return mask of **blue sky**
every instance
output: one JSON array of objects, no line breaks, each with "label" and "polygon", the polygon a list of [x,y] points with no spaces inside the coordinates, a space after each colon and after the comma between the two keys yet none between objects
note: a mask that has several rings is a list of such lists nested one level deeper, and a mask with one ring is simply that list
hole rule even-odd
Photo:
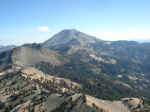
[{"label": "blue sky", "polygon": [[150,0],[0,0],[0,45],[16,44],[19,45],[24,43],[41,42],[48,39],[54,34],[59,31],[65,29],[70,29],[74,28],[86,33],[96,36],[101,39],[108,40],[126,40],[141,39],[145,39],[150,38]]}]

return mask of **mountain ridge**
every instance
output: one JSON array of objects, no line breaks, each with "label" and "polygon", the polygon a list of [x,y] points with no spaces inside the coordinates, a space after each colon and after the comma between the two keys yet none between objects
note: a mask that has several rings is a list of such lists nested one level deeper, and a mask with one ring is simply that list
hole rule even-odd
[{"label": "mountain ridge", "polygon": [[[60,111],[65,112],[67,111],[70,112],[74,111],[79,112],[106,112],[111,109],[111,112],[121,112],[119,111],[131,112],[131,110],[133,110],[132,112],[138,112],[135,110],[140,110],[140,112],[143,112],[143,103],[141,103],[142,99],[136,98],[125,98],[118,100],[112,101],[108,100],[104,100],[93,97],[86,94],[80,93],[81,86],[78,84],[67,79],[60,78],[58,77],[54,77],[50,75],[47,75],[36,69],[32,67],[28,67],[26,68],[10,69],[1,73],[0,74],[0,79],[2,79],[0,85],[0,111],[5,112],[5,111],[16,112],[24,112],[22,111],[33,112],[41,111],[46,112],[56,112]],[[126,105],[130,105],[130,107],[128,106]],[[5,84],[5,86],[2,85]],[[138,106],[140,105],[141,107]]]},{"label": "mountain ridge", "polygon": [[[150,84],[150,65],[149,61],[150,57],[150,44],[148,43],[141,44],[134,41],[115,41],[113,42],[100,40],[81,32],[74,30],[65,30],[53,36],[53,38],[49,40],[45,43],[37,44],[26,44],[0,53],[0,91],[6,97],[0,97],[2,101],[7,100],[4,104],[0,100],[0,110],[2,107],[6,107],[5,109],[16,111],[22,111],[22,108],[28,108],[35,111],[40,110],[44,110],[49,109],[54,111],[52,112],[57,112],[61,110],[72,111],[80,110],[92,112],[101,112],[98,107],[105,107],[110,108],[112,104],[114,105],[113,101],[118,101],[122,98],[126,98],[120,101],[128,105],[134,104],[133,112],[142,112],[141,109],[146,108],[150,105],[150,90],[149,92]],[[18,69],[21,68],[21,71],[9,72],[9,69]],[[110,103],[109,107],[105,106],[99,106],[99,104],[105,103]],[[86,94],[94,97],[86,97],[88,101],[87,102],[85,98]],[[146,102],[146,105],[143,105],[142,101]],[[97,100],[96,98],[104,99],[102,100]],[[42,105],[47,105],[48,104],[47,108]],[[62,90],[66,92],[62,94]],[[75,92],[75,96],[71,94]],[[55,102],[53,106],[51,102]],[[116,102],[114,107],[118,105]],[[50,93],[56,93],[54,95]],[[88,103],[91,107],[86,104]],[[49,100],[46,102],[47,98]],[[54,107],[57,105],[59,107]]]},{"label": "mountain ridge", "polygon": [[[94,37],[88,36],[84,33],[82,33],[76,30],[63,30],[54,37],[57,40],[56,45],[51,45],[47,47],[42,44],[26,44],[9,51],[4,52],[0,54],[0,59],[1,71],[5,68],[10,67],[14,64],[14,65],[29,66],[35,66],[39,69],[46,73],[51,74],[62,77],[81,82],[86,86],[86,84],[90,84],[94,89],[91,94],[95,94],[98,88],[105,88],[101,85],[100,87],[93,84],[96,80],[99,86],[102,80],[105,86],[109,85],[113,85],[112,87],[115,91],[115,86],[121,86],[118,88],[122,88],[122,91],[126,90],[126,92],[129,91],[133,94],[130,88],[135,89],[139,86],[145,90],[150,86],[148,86],[149,82],[146,81],[150,79],[149,72],[150,64],[147,62],[150,56],[149,52],[150,46],[147,42],[147,44],[140,44],[134,41],[118,41],[112,42],[100,40]],[[133,85],[134,82],[131,80],[129,80],[133,78],[138,79],[142,84],[137,83]],[[66,37],[71,39],[62,44],[62,40],[61,39]],[[113,94],[121,94],[116,89],[116,93],[110,89],[106,90],[110,92],[114,92]],[[147,91],[145,96],[148,96],[149,91]],[[90,39],[86,41],[82,40],[87,38]],[[102,98],[105,94],[105,91],[101,96]],[[88,77],[90,80],[83,80]],[[49,43],[53,43],[53,37],[51,42]],[[96,97],[101,93],[97,93]],[[142,55],[141,52],[145,52]],[[80,40],[76,40],[76,38],[79,39]],[[92,42],[89,40],[94,40]],[[99,80],[94,79],[98,78]],[[147,86],[144,86],[145,83]],[[109,96],[110,94],[106,95]],[[142,80],[139,79],[142,78]],[[67,36],[66,34],[67,31]],[[70,36],[71,33],[71,38]],[[140,74],[145,74],[143,75]],[[128,76],[133,76],[131,77]],[[138,91],[133,91],[136,92]]]}]

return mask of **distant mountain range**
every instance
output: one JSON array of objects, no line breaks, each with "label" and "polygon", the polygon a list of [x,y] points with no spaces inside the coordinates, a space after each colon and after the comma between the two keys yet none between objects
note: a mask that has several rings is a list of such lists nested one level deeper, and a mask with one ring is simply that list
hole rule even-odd
[{"label": "distant mountain range", "polygon": [[17,46],[13,45],[10,45],[6,46],[0,46],[0,52],[3,51],[9,50],[15,48]]},{"label": "distant mountain range", "polygon": [[150,39],[141,39],[137,40],[134,40],[140,43],[150,43]]}]

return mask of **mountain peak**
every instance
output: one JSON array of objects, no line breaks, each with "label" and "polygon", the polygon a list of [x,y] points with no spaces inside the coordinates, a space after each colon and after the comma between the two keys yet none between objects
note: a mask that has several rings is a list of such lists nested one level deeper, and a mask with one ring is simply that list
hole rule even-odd
[{"label": "mountain peak", "polygon": [[58,35],[62,38],[72,39],[76,38],[80,38],[81,35],[85,35],[88,36],[87,34],[83,33],[76,29],[65,29],[59,32],[51,38],[54,38],[55,36],[59,36]]},{"label": "mountain peak", "polygon": [[79,30],[75,29],[65,29],[60,32],[81,32]]},{"label": "mountain peak", "polygon": [[56,34],[48,40],[42,44],[46,47],[52,47],[62,45],[74,43],[72,44],[82,45],[80,44],[85,45],[92,43],[94,43],[100,39],[97,39],[97,38],[81,32],[75,29],[67,29],[63,30]]},{"label": "mountain peak", "polygon": [[[77,37],[77,35],[81,33],[79,30],[73,29],[65,29],[63,30],[56,34],[56,35],[60,35],[62,39],[63,38],[70,38]],[[54,34],[54,36],[55,36],[55,35]],[[52,38],[53,38],[53,37],[52,36]]]}]

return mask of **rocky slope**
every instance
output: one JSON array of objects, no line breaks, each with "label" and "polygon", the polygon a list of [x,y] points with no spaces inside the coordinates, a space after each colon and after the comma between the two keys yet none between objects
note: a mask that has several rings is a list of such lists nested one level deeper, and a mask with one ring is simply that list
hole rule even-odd
[{"label": "rocky slope", "polygon": [[149,48],[150,48],[148,43],[144,44],[140,44],[136,42],[132,41],[118,41],[112,42],[100,40],[94,37],[81,32],[76,30],[64,30],[60,32],[47,41],[42,44],[27,44],[16,48],[11,50],[0,53],[0,71],[13,67],[14,65],[27,67],[29,66],[33,66],[39,69],[45,73],[60,77],[69,79],[75,82],[82,83],[84,90],[84,92],[97,97],[107,99],[118,99],[122,97],[139,97],[143,96],[149,99],[150,95],[149,87],[150,89],[150,79],[149,72],[150,64],[147,62],[150,57]]},{"label": "rocky slope", "polygon": [[2,70],[4,68],[11,68],[9,67],[13,65],[22,66],[31,66],[37,64],[41,62],[47,62],[54,66],[56,66],[60,65],[64,63],[65,57],[64,57],[55,51],[47,49],[48,48],[45,48],[38,44],[26,44],[28,45],[24,45],[13,49],[8,51],[3,51],[5,52],[0,53],[0,70]]},{"label": "rocky slope", "polygon": [[3,112],[21,112],[26,111],[31,112],[44,111],[42,110],[46,111],[47,108],[45,107],[46,101],[49,96],[54,93],[60,94],[64,94],[64,98],[76,93],[77,92],[82,88],[81,85],[78,84],[67,79],[60,78],[47,75],[34,68],[17,68],[17,70],[14,66],[14,69],[10,69],[1,73],[0,76],[0,111]]},{"label": "rocky slope", "polygon": [[[133,107],[137,107],[138,111],[141,112],[143,108],[138,106],[139,104],[143,107],[143,104],[137,101],[139,99],[132,99],[134,98],[129,99],[125,98],[119,101],[111,101],[98,99],[91,96],[80,93],[82,88],[82,86],[81,85],[71,81],[70,80],[57,77],[54,77],[50,75],[45,74],[42,72],[32,67],[24,68],[15,68],[14,66],[14,69],[10,69],[0,74],[0,111],[3,112],[57,112],[72,112],[76,111],[77,112],[120,112],[124,111],[125,112],[131,112]],[[130,108],[126,105],[126,104],[130,104]]]},{"label": "rocky slope", "polygon": [[64,30],[60,32],[51,38],[47,41],[43,43],[43,46],[47,47],[54,50],[58,51],[68,57],[70,61],[62,66],[47,69],[52,65],[43,63],[36,66],[45,72],[56,74],[59,76],[72,79],[72,80],[77,81],[83,83],[85,87],[93,90],[93,95],[100,96],[100,93],[96,95],[98,89],[107,91],[101,94],[108,97],[113,94],[114,97],[128,96],[128,92],[130,96],[142,96],[149,97],[150,92],[149,89],[150,79],[149,72],[150,64],[147,62],[150,58],[150,43],[138,43],[134,41],[113,41],[115,42],[99,40],[95,37],[93,37],[79,31],[70,29],[72,30]]},{"label": "rocky slope", "polygon": [[[64,30],[53,37],[47,41],[41,44],[28,44],[6,51],[0,53],[0,74],[1,80],[2,93],[5,97],[1,96],[3,102],[6,100],[6,107],[5,109],[9,108],[12,110],[12,106],[18,108],[23,107],[33,103],[32,101],[27,102],[28,100],[24,99],[20,101],[24,95],[19,95],[16,103],[12,104],[15,100],[9,101],[9,95],[13,96],[20,91],[28,94],[27,97],[31,98],[35,95],[31,93],[36,93],[39,91],[43,91],[42,96],[38,94],[37,96],[44,98],[49,94],[48,91],[53,91],[51,92],[63,95],[65,91],[65,99],[70,96],[77,93],[88,94],[88,95],[102,99],[101,104],[105,100],[115,100],[122,102],[120,98],[129,97],[129,99],[125,101],[125,104],[130,105],[133,103],[127,103],[135,97],[139,99],[144,99],[147,107],[150,103],[150,90],[149,92],[150,85],[150,81],[149,70],[150,66],[149,62],[150,54],[150,43],[144,43],[140,44],[136,42],[132,41],[115,41],[113,42],[100,40],[94,37],[78,31],[76,30]],[[69,105],[69,109],[74,108],[68,103],[63,104],[66,110]],[[8,69],[19,69],[19,71],[9,73]],[[58,109],[54,111],[58,111],[62,109],[60,106]],[[88,108],[86,103],[86,106],[80,108]],[[40,104],[44,106],[46,102]],[[37,106],[37,108],[46,108]],[[26,88],[22,88],[22,84]],[[72,101],[71,105],[75,105]],[[24,104],[21,106],[17,105],[19,104]],[[7,105],[7,103],[8,102],[11,104]],[[20,84],[20,81],[24,82]],[[15,88],[19,88],[19,91]],[[113,105],[112,101],[110,105]],[[8,87],[11,85],[11,88]]]}]

